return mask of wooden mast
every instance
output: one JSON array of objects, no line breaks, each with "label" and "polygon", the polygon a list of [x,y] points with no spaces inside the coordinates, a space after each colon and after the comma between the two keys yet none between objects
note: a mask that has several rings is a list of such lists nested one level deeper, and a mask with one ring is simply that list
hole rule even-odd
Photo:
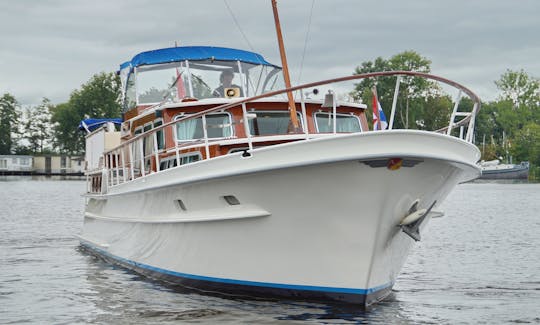
[{"label": "wooden mast", "polygon": [[[272,0],[272,5],[277,36],[284,77],[285,85],[286,88],[291,88],[291,85],[289,73],[282,35],[279,19],[276,0]],[[299,132],[299,124],[296,111],[296,107],[292,92],[288,91],[287,94],[289,104],[290,112],[290,117],[294,133]]]}]

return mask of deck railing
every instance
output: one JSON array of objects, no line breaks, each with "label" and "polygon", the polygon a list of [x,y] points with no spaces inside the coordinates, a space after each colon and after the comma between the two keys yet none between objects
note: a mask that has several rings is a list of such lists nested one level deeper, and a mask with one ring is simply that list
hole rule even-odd
[{"label": "deck railing", "polygon": [[[338,101],[336,97],[336,89],[341,89],[338,84],[362,79],[393,76],[398,76],[389,125],[389,129],[393,129],[396,110],[397,91],[400,80],[399,76],[421,77],[438,81],[444,84],[457,88],[458,92],[447,127],[431,131],[453,136],[453,129],[459,128],[459,138],[472,143],[475,117],[480,108],[480,99],[469,89],[453,81],[440,77],[424,73],[405,71],[388,71],[355,75],[306,84],[268,93],[250,98],[241,99],[186,116],[182,117],[149,130],[124,142],[119,146],[103,153],[105,181],[106,187],[102,186],[101,191],[106,192],[108,187],[115,186],[165,169],[182,165],[184,157],[181,153],[191,149],[204,150],[204,159],[211,157],[211,149],[213,145],[237,144],[241,143],[247,146],[246,153],[253,149],[256,143],[273,139],[283,141],[303,140],[318,137],[334,136],[337,132],[336,120]],[[291,134],[272,136],[255,136],[251,134],[248,122],[253,116],[247,109],[247,104],[254,101],[285,94],[290,91],[295,93],[299,99],[302,117],[305,122],[303,132]],[[321,86],[328,87],[330,98],[330,103],[325,103],[325,107],[332,108],[331,113],[333,121],[331,133],[310,133],[307,127],[306,105],[305,90]],[[207,114],[216,112],[225,111],[238,106],[242,106],[242,117],[241,122],[244,127],[246,138],[225,137],[219,138],[212,138],[208,136]],[[188,120],[201,118],[203,135],[201,139],[186,141],[178,141],[177,132],[177,124]],[[167,148],[160,148],[158,141],[158,132],[173,134],[175,146]],[[467,95],[473,103],[469,111],[458,111],[459,104],[463,94]],[[165,167],[162,163],[166,158],[167,162]]]}]

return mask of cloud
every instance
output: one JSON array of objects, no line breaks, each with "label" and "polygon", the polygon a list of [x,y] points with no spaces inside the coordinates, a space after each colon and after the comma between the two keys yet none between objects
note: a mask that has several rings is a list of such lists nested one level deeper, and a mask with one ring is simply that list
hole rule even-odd
[{"label": "cloud", "polygon": [[[540,42],[538,37],[540,4],[537,0],[522,0],[518,3],[486,0],[457,0],[450,2],[423,0],[398,1],[386,0],[368,2],[337,0],[315,0],[308,39],[305,44],[312,1],[308,0],[278,1],[284,36],[293,82],[297,82],[300,74],[302,83],[348,75],[364,61],[373,60],[377,57],[387,58],[405,50],[414,50],[431,60],[433,72],[462,83],[479,93],[484,100],[495,99],[497,91],[493,83],[507,69],[523,69],[532,76],[540,77]],[[60,0],[25,0],[0,3],[0,43],[0,93],[10,92],[23,104],[38,104],[42,97],[48,97],[55,103],[66,101],[71,93],[96,73],[116,70],[118,65],[142,51],[172,46],[176,40],[182,45],[211,45],[250,49],[242,34],[246,35],[254,50],[264,55],[269,61],[280,64],[270,2],[266,0],[226,0],[242,30],[240,32],[223,1],[209,0],[192,1],[102,0],[87,2]],[[303,58],[303,72],[299,70]],[[303,57],[304,44],[307,50]]]}]

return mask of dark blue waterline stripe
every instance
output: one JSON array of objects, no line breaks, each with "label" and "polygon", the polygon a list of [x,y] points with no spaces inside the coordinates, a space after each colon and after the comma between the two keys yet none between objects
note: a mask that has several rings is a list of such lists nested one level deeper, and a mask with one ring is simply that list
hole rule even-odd
[{"label": "dark blue waterline stripe", "polygon": [[340,288],[336,287],[309,286],[303,285],[297,285],[249,281],[212,277],[196,275],[172,271],[133,261],[111,254],[86,241],[81,240],[81,244],[101,254],[124,263],[135,267],[173,276],[178,277],[196,280],[239,285],[263,287],[294,290],[314,291],[336,293],[343,293],[363,295],[367,295],[392,286],[392,283],[390,283],[367,289]]}]

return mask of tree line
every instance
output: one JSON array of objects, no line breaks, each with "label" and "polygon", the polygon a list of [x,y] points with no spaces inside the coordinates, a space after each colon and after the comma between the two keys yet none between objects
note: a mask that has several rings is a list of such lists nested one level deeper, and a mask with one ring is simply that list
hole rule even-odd
[{"label": "tree line", "polygon": [[[499,94],[495,100],[482,102],[480,111],[476,118],[474,141],[481,151],[483,161],[499,159],[504,163],[528,161],[533,165],[532,174],[536,179],[540,178],[540,79],[527,74],[524,70],[514,71],[508,70],[495,81]],[[404,77],[400,85],[393,127],[402,128],[434,130],[448,126],[454,104],[452,96],[446,93],[436,82],[416,77]],[[354,74],[382,71],[403,70],[431,73],[431,61],[414,51],[406,51],[385,59],[379,57],[372,61],[365,61],[355,69]],[[395,89],[396,77],[379,77],[376,82],[378,96],[385,115],[389,118]],[[371,103],[371,87],[375,85],[375,79],[364,79],[356,85],[350,96],[366,103]],[[469,98],[460,99],[458,111],[470,111],[473,104]]]},{"label": "tree line", "polygon": [[[121,115],[120,94],[121,83],[116,73],[100,73],[95,75],[79,89],[72,92],[67,102],[54,105],[47,98],[43,98],[41,104],[22,108],[12,94],[6,93],[0,99],[0,154],[33,154],[58,153],[77,155],[84,153],[84,133],[78,130],[77,126],[82,119],[90,117],[117,117]],[[499,91],[497,99],[482,103],[482,108],[476,118],[475,143],[481,150],[483,160],[500,159],[513,162],[528,161],[537,168],[540,177],[540,153],[540,81],[522,70],[518,71],[507,70],[495,83]],[[447,126],[454,105],[452,96],[446,93],[436,82],[416,77],[404,77],[400,85],[394,127],[401,128],[433,130]],[[405,51],[386,59],[379,57],[372,61],[365,61],[355,69],[354,74],[382,71],[403,70],[431,73],[431,61],[414,51]],[[387,117],[389,117],[394,94],[396,77],[381,77],[376,79],[365,79],[357,83],[349,95],[360,102],[371,104],[371,88],[376,84],[379,100]],[[459,104],[461,110],[472,107],[472,102],[468,99],[462,99]]]},{"label": "tree line", "polygon": [[114,73],[100,73],[95,75],[79,89],[72,92],[67,102],[54,105],[45,97],[39,105],[22,107],[13,95],[6,93],[0,98],[0,154],[24,154],[33,155],[57,153],[72,155],[81,155],[84,151],[85,133],[78,130],[78,126],[81,120],[91,117],[119,117],[121,113],[120,97],[121,89],[119,77]]}]

